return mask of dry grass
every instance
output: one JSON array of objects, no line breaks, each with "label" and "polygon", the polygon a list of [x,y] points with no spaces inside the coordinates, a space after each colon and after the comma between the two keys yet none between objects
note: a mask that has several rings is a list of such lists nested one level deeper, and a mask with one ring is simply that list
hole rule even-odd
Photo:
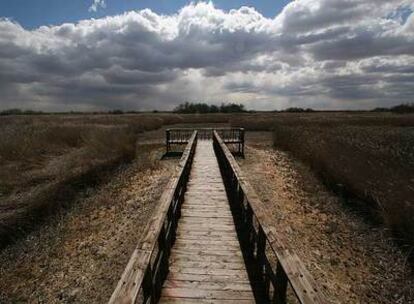
[{"label": "dry grass", "polygon": [[106,158],[120,158],[129,159],[134,157],[135,153],[135,136],[132,130],[127,128],[113,127],[108,127],[106,128],[102,127],[93,129],[86,133],[82,138],[88,150],[91,155],[102,156]]},{"label": "dry grass", "polygon": [[[354,196],[361,198],[373,213],[390,227],[398,239],[403,239],[414,245],[414,226],[411,220],[413,216],[413,172],[414,116],[385,113],[316,113],[298,114],[294,113],[195,114],[159,114],[92,115],[32,116],[0,117],[0,206],[4,219],[4,214],[13,214],[17,206],[42,205],[48,192],[53,199],[60,193],[59,188],[68,181],[82,180],[85,185],[96,180],[96,174],[89,174],[110,167],[117,163],[128,161],[136,155],[136,135],[141,132],[157,129],[164,125],[180,124],[190,126],[195,123],[220,125],[229,123],[235,127],[243,127],[249,130],[273,130],[275,135],[275,145],[291,152],[296,156],[306,161],[326,180],[332,184],[343,188]],[[53,183],[56,191],[49,189]],[[25,206],[21,210],[29,210]]]},{"label": "dry grass", "polygon": [[136,156],[136,141],[138,133],[159,128],[163,125],[183,122],[182,116],[163,114],[155,115],[88,115],[36,116],[0,117],[0,244],[4,241],[15,237],[14,233],[23,230],[70,199],[76,191],[80,188],[95,184],[99,181],[104,172],[132,159]]},{"label": "dry grass", "polygon": [[392,232],[396,240],[405,244],[410,252],[414,246],[414,178],[414,115],[394,115],[387,113],[378,114],[364,113],[349,114],[325,113],[314,113],[310,114],[277,114],[259,119],[253,117],[233,119],[232,124],[255,130],[274,130],[274,145],[288,151],[309,164],[325,181],[346,198],[348,202],[352,201],[365,211],[369,211],[369,215],[383,222]]},{"label": "dry grass", "polygon": [[94,187],[90,187],[77,193],[70,205],[56,212],[45,220],[40,227],[29,236],[0,251],[0,303],[103,303],[107,302],[117,283],[139,239],[146,222],[157,205],[160,195],[176,165],[176,161],[161,161],[160,158],[164,149],[161,144],[140,144],[136,147],[138,152],[133,161],[110,172],[110,178]]}]

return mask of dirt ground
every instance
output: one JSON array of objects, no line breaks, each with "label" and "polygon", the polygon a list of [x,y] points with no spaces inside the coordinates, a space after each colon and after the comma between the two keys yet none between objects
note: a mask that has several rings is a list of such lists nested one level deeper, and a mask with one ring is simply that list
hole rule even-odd
[{"label": "dirt ground", "polygon": [[169,177],[175,165],[176,160],[160,161],[163,149],[158,145],[137,147],[143,150],[139,157],[130,165],[120,169],[110,181],[97,189],[90,189],[81,195],[69,209],[62,212],[41,228],[31,234],[25,239],[7,248],[0,253],[0,303],[104,303],[108,301],[139,238],[140,233],[156,204]]},{"label": "dirt ground", "polygon": [[268,205],[274,219],[276,228],[286,234],[292,249],[298,253],[318,283],[322,284],[325,293],[333,303],[414,303],[414,281],[408,270],[406,258],[391,241],[388,233],[380,227],[375,227],[353,211],[346,207],[338,197],[328,190],[304,164],[294,159],[286,153],[272,148],[271,134],[264,132],[253,132],[246,135],[247,143],[246,158],[239,161],[243,170],[250,173],[250,181],[264,203]]}]

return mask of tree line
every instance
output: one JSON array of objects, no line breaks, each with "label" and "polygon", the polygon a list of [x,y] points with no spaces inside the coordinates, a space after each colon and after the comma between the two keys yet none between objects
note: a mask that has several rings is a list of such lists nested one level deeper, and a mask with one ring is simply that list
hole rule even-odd
[{"label": "tree line", "polygon": [[173,112],[176,113],[185,114],[204,113],[202,114],[209,113],[239,113],[246,112],[244,105],[240,104],[230,103],[226,104],[222,103],[220,106],[214,105],[210,105],[206,103],[194,103],[186,102],[181,104],[174,108]]},{"label": "tree line", "polygon": [[[241,113],[248,112],[242,104],[230,103],[227,104],[223,103],[219,106],[215,105],[210,105],[206,103],[193,103],[185,102],[174,108],[173,112],[182,114],[207,113]],[[0,111],[0,116],[13,115],[39,115],[46,114],[44,115],[55,114],[57,115],[62,114],[125,114],[131,114],[142,113],[144,112],[130,110],[128,111],[117,109],[107,111],[89,112],[80,112],[76,111],[64,112],[47,112],[31,110],[24,110],[16,108],[14,109],[9,109]],[[381,107],[370,110],[373,112],[389,112],[401,114],[408,113],[414,113],[414,103],[408,103],[395,106],[389,108]],[[272,112],[281,112],[304,113],[316,112],[310,108],[291,107],[286,109]],[[159,111],[153,109],[152,113],[158,113]],[[256,111],[248,111],[252,113]]]}]

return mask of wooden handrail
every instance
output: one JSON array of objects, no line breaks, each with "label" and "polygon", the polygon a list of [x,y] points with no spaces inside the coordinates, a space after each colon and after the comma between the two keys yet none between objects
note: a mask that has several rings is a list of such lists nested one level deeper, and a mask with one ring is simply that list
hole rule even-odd
[{"label": "wooden handrail", "polygon": [[[269,217],[267,209],[257,195],[226,145],[217,132],[214,132],[213,141],[215,151],[226,188],[238,231],[241,235],[241,245],[248,258],[247,263],[251,263],[259,277],[261,293],[265,302],[286,304],[287,288],[289,282],[300,304],[316,304],[329,303],[312,277],[298,256],[288,248],[286,239],[278,233],[273,225],[273,219]],[[275,258],[269,257],[270,253]]]},{"label": "wooden handrail", "polygon": [[164,191],[160,199],[160,203],[153,216],[147,224],[140,241],[133,253],[116,288],[109,301],[109,304],[155,303],[159,300],[162,285],[168,273],[168,261],[172,244],[174,243],[177,223],[180,216],[181,206],[183,202],[189,176],[197,142],[197,131],[194,131],[188,143],[177,168]]},{"label": "wooden handrail", "polygon": [[217,131],[220,136],[225,143],[231,145],[234,153],[240,156],[244,156],[244,152],[245,132],[244,128],[173,128],[166,130],[166,153],[168,154],[172,152],[172,145],[182,145],[187,143],[193,131],[197,129],[198,135],[198,139],[204,140],[202,139],[211,140],[213,137],[213,132]]}]

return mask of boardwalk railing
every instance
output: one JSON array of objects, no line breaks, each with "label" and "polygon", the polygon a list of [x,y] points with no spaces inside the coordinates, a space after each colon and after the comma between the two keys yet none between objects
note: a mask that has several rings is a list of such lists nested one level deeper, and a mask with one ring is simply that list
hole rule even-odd
[{"label": "boardwalk railing", "polygon": [[187,144],[194,130],[197,130],[198,134],[198,139],[203,140],[211,140],[213,137],[213,132],[216,131],[220,136],[226,144],[227,144],[232,148],[232,152],[237,155],[244,156],[244,152],[245,132],[243,128],[199,128],[195,129],[191,128],[176,128],[172,129],[166,129],[166,153],[168,154],[172,152],[172,147],[175,145],[182,145]]},{"label": "boardwalk railing", "polygon": [[111,304],[120,303],[124,304],[141,303],[157,303],[159,298],[163,283],[168,273],[169,257],[172,244],[174,243],[177,224],[180,215],[181,205],[184,201],[184,197],[195,151],[197,140],[197,131],[194,131],[188,140],[187,146],[184,152],[177,170],[171,179],[164,192],[160,200],[160,204],[153,217],[147,225],[138,246],[134,251],[122,276],[109,302]]},{"label": "boardwalk railing", "polygon": [[[213,141],[215,151],[228,195],[242,249],[246,259],[246,264],[253,268],[255,279],[260,281],[252,288],[256,288],[255,294],[256,298],[261,298],[260,302],[267,303],[285,304],[287,300],[287,289],[289,282],[296,297],[301,304],[315,303],[328,303],[321,292],[319,287],[308,272],[297,255],[288,249],[286,240],[274,230],[272,220],[268,215],[268,211],[266,207],[260,200],[242,172],[239,166],[218,132],[214,132]],[[257,296],[257,289],[259,289],[260,297]]]}]

